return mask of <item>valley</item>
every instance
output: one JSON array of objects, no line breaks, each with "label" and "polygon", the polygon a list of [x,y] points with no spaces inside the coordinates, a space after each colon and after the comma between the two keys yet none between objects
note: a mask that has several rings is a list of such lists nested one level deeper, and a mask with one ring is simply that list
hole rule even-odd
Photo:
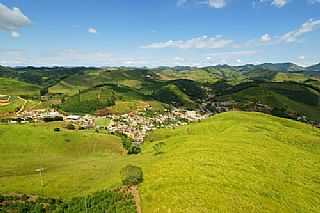
[{"label": "valley", "polygon": [[[317,72],[267,69],[224,66],[199,68],[182,67],[142,69],[125,67],[119,68],[0,68],[1,113],[0,136],[0,202],[3,210],[22,208],[34,209],[39,208],[46,212],[75,212],[96,211],[100,208],[110,208],[114,212],[207,212],[215,211],[232,212],[317,212],[319,200],[319,174],[320,122],[320,78]],[[129,166],[143,170],[143,182],[125,185],[122,171]],[[41,76],[36,82],[32,75]],[[132,175],[141,174],[135,171]],[[107,206],[101,207],[101,202]]]}]

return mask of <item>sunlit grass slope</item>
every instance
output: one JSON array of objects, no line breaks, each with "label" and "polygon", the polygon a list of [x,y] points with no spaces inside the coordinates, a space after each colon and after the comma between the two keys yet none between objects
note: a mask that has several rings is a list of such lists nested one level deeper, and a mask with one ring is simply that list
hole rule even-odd
[{"label": "sunlit grass slope", "polygon": [[[135,156],[124,155],[118,138],[107,135],[94,133],[62,130],[54,133],[53,128],[60,124],[18,125],[0,125],[0,193],[16,192],[55,197],[69,198],[120,185],[120,170],[127,164],[141,166],[144,172],[144,181],[139,187],[143,212],[256,212],[319,212],[320,196],[320,130],[301,123],[257,113],[231,112],[217,115],[204,121],[173,129],[160,129],[152,133],[143,147],[143,153]],[[164,144],[160,150],[162,154],[156,154],[153,146],[161,142]],[[41,178],[36,169],[43,168],[43,186],[41,186]]]},{"label": "sunlit grass slope", "polygon": [[[33,194],[39,194],[43,196],[64,197],[62,198],[82,195],[89,192],[98,191],[102,189],[111,187],[120,182],[118,168],[121,168],[121,162],[124,151],[118,138],[106,135],[87,132],[61,130],[60,132],[54,132],[54,127],[61,126],[60,124],[40,124],[38,125],[0,125],[0,192],[3,193],[13,192]],[[38,169],[45,169],[42,173],[43,181],[44,186],[41,186],[41,178]]]},{"label": "sunlit grass slope", "polygon": [[39,96],[40,94],[40,88],[37,86],[23,82],[12,79],[6,78],[0,78],[0,94],[2,95],[6,95],[25,96]]},{"label": "sunlit grass slope", "polygon": [[273,117],[257,113],[230,112],[218,115],[203,122],[194,124],[173,130],[162,129],[154,132],[148,139],[154,141],[146,147],[145,155],[153,153],[152,145],[161,142],[165,143],[162,154],[154,156],[154,165],[144,168],[145,176],[145,181],[140,188],[144,212],[319,212],[320,200],[320,155],[320,131],[307,125],[288,120]]}]

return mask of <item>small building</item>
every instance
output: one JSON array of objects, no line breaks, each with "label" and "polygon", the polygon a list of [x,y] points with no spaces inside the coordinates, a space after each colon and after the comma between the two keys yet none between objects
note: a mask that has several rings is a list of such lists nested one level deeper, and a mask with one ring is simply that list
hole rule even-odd
[{"label": "small building", "polygon": [[69,115],[68,117],[67,115],[67,120],[72,121],[79,121],[81,117],[82,116],[74,115]]}]

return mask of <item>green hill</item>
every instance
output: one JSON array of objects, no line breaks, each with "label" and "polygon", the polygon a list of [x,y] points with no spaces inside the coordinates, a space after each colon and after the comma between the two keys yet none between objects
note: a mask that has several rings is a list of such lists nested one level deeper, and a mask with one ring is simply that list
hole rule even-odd
[{"label": "green hill", "polygon": [[[144,174],[144,181],[139,187],[143,212],[249,212],[315,212],[319,211],[320,169],[319,165],[320,157],[320,130],[301,123],[257,113],[231,112],[217,115],[204,121],[175,129],[160,129],[150,134],[141,154],[136,156],[127,156],[120,146],[120,139],[104,134],[63,130],[54,133],[53,128],[61,125],[57,123],[32,125],[0,125],[0,149],[4,150],[0,156],[0,193],[14,192],[40,195],[48,197],[60,197],[64,199],[81,196],[108,188],[120,186],[120,171],[125,165],[132,164],[142,167]],[[42,186],[41,178],[35,169],[44,168]],[[160,153],[154,149],[154,145],[162,143]]]},{"label": "green hill", "polygon": [[148,139],[153,142],[146,145],[144,155],[150,155],[154,152],[152,148],[153,144],[163,143],[163,154],[153,156],[152,166],[144,166],[146,176],[145,181],[140,188],[144,212],[315,212],[319,211],[320,196],[318,192],[320,188],[319,176],[320,172],[319,162],[320,144],[320,131],[304,124],[256,113],[231,112],[218,115],[203,122],[172,130],[160,129],[151,134]]},{"label": "green hill", "polygon": [[126,103],[128,109],[131,109],[131,103],[135,104],[138,102],[143,102],[154,101],[152,98],[141,93],[135,89],[125,86],[118,85],[112,84],[102,84],[86,90],[84,90],[77,94],[71,97],[66,99],[61,106],[61,108],[63,111],[75,113],[89,113],[93,114],[97,112],[97,110],[102,110],[117,104],[122,106],[120,111],[126,111],[125,107],[123,103]]},{"label": "green hill", "polygon": [[[38,194],[49,197],[66,197],[81,196],[90,192],[99,191],[107,187],[111,187],[119,181],[117,168],[121,166],[121,161],[124,150],[122,149],[120,140],[116,137],[103,134],[97,134],[85,131],[68,131],[63,129],[59,123],[53,123],[49,124],[9,125],[0,125],[0,148],[1,152],[0,159],[0,193],[6,193],[15,192],[19,193]],[[44,168],[42,181],[36,170]],[[58,132],[53,131],[55,127],[60,127],[62,131]],[[44,186],[40,185],[43,180]]]},{"label": "green hill", "polygon": [[258,103],[266,105],[273,108],[281,108],[291,113],[296,113],[300,114],[305,115],[310,119],[315,120],[320,120],[320,93],[317,89],[310,86],[306,84],[302,84],[291,82],[284,82],[280,83],[270,82],[265,82],[259,83],[252,82],[240,84],[234,87],[224,90],[221,98],[229,100],[229,99],[237,101],[241,105],[241,109],[248,110],[249,105],[252,103]]},{"label": "green hill", "polygon": [[40,94],[40,88],[37,86],[23,82],[12,79],[6,78],[0,78],[0,94],[4,95],[19,96],[39,96]]}]

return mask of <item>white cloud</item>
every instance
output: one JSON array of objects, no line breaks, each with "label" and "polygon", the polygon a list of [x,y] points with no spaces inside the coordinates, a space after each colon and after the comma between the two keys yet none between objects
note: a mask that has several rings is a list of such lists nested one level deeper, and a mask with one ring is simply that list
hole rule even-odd
[{"label": "white cloud", "polygon": [[11,37],[16,38],[20,37],[20,34],[17,32],[16,31],[12,31],[11,33]]},{"label": "white cloud", "polygon": [[98,33],[97,32],[96,28],[90,27],[89,29],[88,27],[88,32],[94,34]]},{"label": "white cloud", "polygon": [[273,0],[271,4],[279,8],[283,7],[284,6],[288,3],[288,0]]},{"label": "white cloud", "polygon": [[171,40],[164,42],[159,42],[150,44],[142,47],[143,48],[153,48],[157,49],[162,48],[174,48],[189,49],[193,48],[198,49],[206,49],[204,48],[210,49],[223,48],[234,42],[231,40],[222,38],[221,36],[210,37],[206,36],[203,36],[199,37],[193,38],[189,40]]},{"label": "white cloud", "polygon": [[211,8],[215,8],[217,9],[224,8],[227,4],[226,0],[192,0],[194,1],[190,0],[177,0],[177,6],[180,6],[178,7],[185,5],[187,3],[192,1],[193,2],[199,4],[203,4],[207,5]]},{"label": "white cloud", "polygon": [[20,28],[30,24],[31,22],[29,18],[22,13],[20,9],[15,7],[11,9],[6,6],[5,5],[0,3],[0,30],[4,31],[11,32],[11,36],[15,37],[19,37],[16,35],[18,35],[17,30],[21,29]]},{"label": "white cloud", "polygon": [[305,56],[299,56],[298,59],[300,60],[304,60],[305,58]]},{"label": "white cloud", "polygon": [[313,31],[319,28],[320,26],[320,20],[314,20],[310,19],[303,24],[297,29],[289,32],[281,36],[280,41],[281,41],[289,43],[297,41],[297,39],[305,34]]},{"label": "white cloud", "polygon": [[226,1],[224,0],[208,0],[208,5],[211,7],[219,9],[225,7],[226,5]]},{"label": "white cloud", "polygon": [[272,39],[272,38],[269,34],[265,34],[261,36],[260,41],[264,43],[270,42]]}]

